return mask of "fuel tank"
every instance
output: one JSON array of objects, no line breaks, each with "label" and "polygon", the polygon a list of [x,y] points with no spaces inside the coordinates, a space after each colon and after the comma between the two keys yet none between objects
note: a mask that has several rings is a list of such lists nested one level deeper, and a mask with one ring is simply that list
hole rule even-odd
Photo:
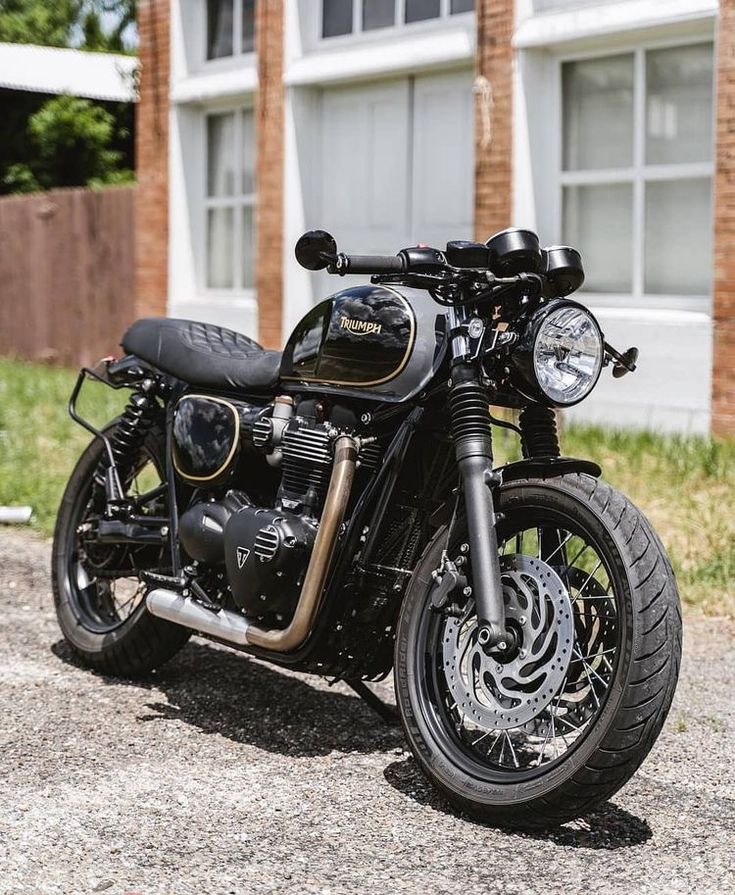
[{"label": "fuel tank", "polygon": [[333,295],[313,308],[296,327],[284,349],[280,374],[284,391],[316,391],[396,403],[411,399],[429,384],[444,359],[447,344],[445,315],[427,292],[400,286],[366,285],[347,289]]}]

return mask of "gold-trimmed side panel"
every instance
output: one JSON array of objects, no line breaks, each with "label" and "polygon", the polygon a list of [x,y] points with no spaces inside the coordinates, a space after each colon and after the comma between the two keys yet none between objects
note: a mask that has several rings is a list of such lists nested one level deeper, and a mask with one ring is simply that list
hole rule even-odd
[{"label": "gold-trimmed side panel", "polygon": [[304,376],[281,376],[282,381],[293,381],[321,385],[334,385],[355,388],[365,388],[383,384],[396,378],[406,367],[413,351],[416,339],[416,318],[413,308],[404,296],[389,286],[381,285],[382,289],[390,292],[403,303],[407,311],[410,325],[409,339],[406,351],[398,367],[389,375],[379,379],[365,382],[335,380]]},{"label": "gold-trimmed side panel", "polygon": [[177,402],[174,415],[178,409],[179,404],[185,399],[196,398],[207,400],[226,406],[232,411],[235,421],[235,434],[232,446],[225,461],[220,466],[214,474],[207,476],[193,476],[181,471],[176,462],[176,455],[174,450],[172,453],[172,459],[175,470],[184,480],[195,482],[207,482],[212,481],[221,476],[232,461],[239,445],[240,437],[240,417],[236,407],[230,402],[224,399],[210,395],[206,395],[187,393],[180,398]]}]

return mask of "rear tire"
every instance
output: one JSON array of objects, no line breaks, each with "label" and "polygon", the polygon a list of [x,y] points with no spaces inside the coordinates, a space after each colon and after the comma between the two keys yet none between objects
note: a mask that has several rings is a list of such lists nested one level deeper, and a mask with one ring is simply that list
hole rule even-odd
[{"label": "rear tire", "polygon": [[514,482],[500,489],[498,510],[506,516],[499,526],[510,532],[512,521],[525,515],[531,520],[545,513],[574,520],[593,539],[604,559],[616,604],[615,617],[617,645],[606,691],[584,731],[560,757],[543,766],[544,754],[519,772],[473,759],[460,737],[454,743],[451,732],[452,706],[442,710],[435,682],[439,673],[429,634],[436,614],[429,607],[433,570],[439,567],[448,532],[440,531],[425,552],[411,580],[398,622],[395,655],[395,678],[397,699],[408,741],[422,771],[456,808],[480,821],[508,828],[543,828],[567,822],[599,806],[626,783],[642,763],[657,738],[669,710],[677,682],[681,652],[681,615],[675,578],[663,546],[644,516],[630,501],[607,484],[585,475],[569,475],[557,478]]},{"label": "rear tire", "polygon": [[[109,630],[96,630],[80,607],[78,589],[72,574],[72,562],[78,548],[77,531],[91,496],[95,474],[105,453],[101,440],[95,439],[86,449],[78,461],[65,490],[57,516],[52,553],[52,586],[57,617],[63,634],[72,651],[86,666],[103,673],[127,678],[141,676],[162,665],[184,646],[192,633],[187,629],[156,618],[148,612],[143,598],[128,617]],[[164,455],[165,432],[155,425],[148,433],[141,449],[160,471],[165,469]],[[114,422],[106,431],[108,435],[114,432]]]}]

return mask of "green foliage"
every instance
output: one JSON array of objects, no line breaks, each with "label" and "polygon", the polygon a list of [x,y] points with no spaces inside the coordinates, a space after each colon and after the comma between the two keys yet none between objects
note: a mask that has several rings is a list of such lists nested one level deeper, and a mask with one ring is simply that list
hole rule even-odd
[{"label": "green foliage", "polygon": [[122,154],[111,147],[115,136],[116,122],[114,116],[103,107],[88,100],[61,95],[47,101],[29,120],[28,133],[34,152],[30,168],[37,182],[44,188],[71,186],[91,183],[105,183],[120,176]]},{"label": "green foliage", "polygon": [[123,53],[130,51],[130,34],[136,24],[137,10],[137,0],[85,0],[80,19],[83,37],[83,47],[88,50]]},{"label": "green foliage", "polygon": [[137,11],[137,0],[42,0],[0,0],[0,42],[18,43],[62,47],[77,45],[82,49],[106,52],[128,52],[131,48],[131,33],[134,29]]},{"label": "green foliage", "polygon": [[55,0],[51,3],[44,0],[0,0],[0,42],[25,43],[62,47],[68,46],[74,26],[82,12],[84,0]]},{"label": "green foliage", "polygon": [[[68,97],[49,98],[42,95],[0,90],[0,119],[3,123],[3,138],[0,142],[0,193],[26,193],[56,187],[127,183],[134,179],[132,171],[133,147],[132,132],[134,114],[130,103],[100,103]],[[57,0],[51,4],[44,0],[0,0],[0,41],[64,47],[74,46],[95,51],[130,52],[133,41],[137,0]]]}]

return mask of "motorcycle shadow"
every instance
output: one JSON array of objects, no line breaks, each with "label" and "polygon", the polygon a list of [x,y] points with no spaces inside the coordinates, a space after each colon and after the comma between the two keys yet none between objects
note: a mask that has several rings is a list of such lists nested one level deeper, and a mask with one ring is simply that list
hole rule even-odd
[{"label": "motorcycle shadow", "polygon": [[[135,686],[164,694],[167,700],[147,703],[148,712],[136,719],[148,723],[176,720],[192,725],[209,734],[215,733],[242,744],[254,746],[269,752],[298,757],[313,757],[338,752],[372,753],[393,751],[404,743],[402,731],[386,725],[359,697],[332,689],[321,689],[288,672],[224,649],[192,641],[159,671],[142,679],[120,679],[98,674],[107,685]],[[80,667],[79,663],[63,639],[51,647],[54,654],[64,662]]]},{"label": "motorcycle shadow", "polygon": [[[650,839],[653,834],[649,823],[612,803],[608,802],[596,811],[564,826],[540,830],[507,831],[507,835],[550,842],[561,846],[599,850],[613,850],[639,845]],[[450,806],[425,778],[413,757],[393,762],[384,770],[384,777],[391,786],[405,796],[436,811],[453,816],[467,818]]]}]

